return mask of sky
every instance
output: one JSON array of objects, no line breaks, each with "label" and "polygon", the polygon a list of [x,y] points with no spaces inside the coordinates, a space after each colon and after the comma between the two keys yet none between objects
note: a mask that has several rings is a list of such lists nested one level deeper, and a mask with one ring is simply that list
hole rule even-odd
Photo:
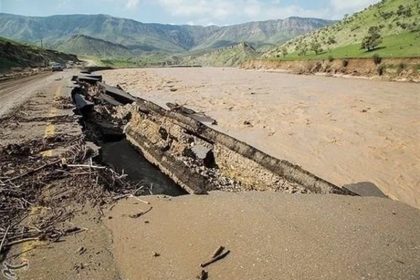
[{"label": "sky", "polygon": [[0,12],[34,16],[46,16],[58,14],[106,14],[117,17],[130,18],[138,21],[171,24],[213,25],[228,25],[254,21],[273,19],[280,19],[292,16],[307,17],[314,17],[328,19],[340,19],[346,14],[351,14],[379,1],[380,0],[0,0]]}]

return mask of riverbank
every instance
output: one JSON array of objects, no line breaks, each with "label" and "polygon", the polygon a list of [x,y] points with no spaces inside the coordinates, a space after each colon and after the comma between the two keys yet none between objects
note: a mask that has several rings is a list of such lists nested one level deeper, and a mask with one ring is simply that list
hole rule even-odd
[{"label": "riverbank", "polygon": [[296,74],[321,74],[338,77],[357,77],[393,81],[416,82],[420,82],[420,58],[383,58],[377,57],[376,59],[372,58],[325,59],[321,60],[292,60],[270,59],[251,60],[242,64],[240,68],[247,69],[267,70],[276,71],[281,71]]}]

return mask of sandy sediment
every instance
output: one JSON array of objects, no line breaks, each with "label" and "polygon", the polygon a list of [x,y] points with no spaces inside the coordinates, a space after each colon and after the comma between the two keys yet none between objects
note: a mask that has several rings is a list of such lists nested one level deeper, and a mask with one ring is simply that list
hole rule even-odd
[{"label": "sandy sediment", "polygon": [[[420,211],[396,201],[378,198],[362,198],[332,195],[292,195],[268,192],[248,193],[212,193],[207,196],[185,196],[174,198],[143,197],[151,204],[147,205],[134,199],[119,202],[107,215],[109,219],[104,219],[113,236],[114,257],[124,279],[194,279],[201,271],[200,264],[209,260],[216,249],[223,245],[230,253],[225,258],[205,268],[209,274],[209,279],[411,279],[418,279],[420,259],[419,251]],[[131,218],[147,211],[147,213],[138,218]]]},{"label": "sandy sediment", "polygon": [[167,102],[175,102],[205,113],[217,120],[218,124],[215,128],[250,144],[275,157],[288,160],[337,185],[343,185],[361,182],[373,182],[387,195],[416,207],[420,207],[420,137],[419,123],[420,115],[420,84],[401,83],[354,79],[344,79],[314,76],[305,76],[228,68],[167,68],[165,69],[127,69],[102,72],[107,83],[118,84],[131,93],[163,105]]}]

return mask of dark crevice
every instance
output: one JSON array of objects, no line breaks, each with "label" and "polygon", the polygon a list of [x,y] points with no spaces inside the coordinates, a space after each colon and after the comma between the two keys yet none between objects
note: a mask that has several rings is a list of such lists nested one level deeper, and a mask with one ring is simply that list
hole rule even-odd
[{"label": "dark crevice", "polygon": [[[165,195],[176,196],[188,194],[185,190],[178,185],[170,178],[159,170],[160,169],[146,160],[142,153],[133,146],[126,138],[121,127],[99,116],[97,112],[95,112],[93,103],[86,106],[82,106],[75,110],[75,113],[81,116],[79,121],[83,131],[88,141],[95,143],[99,148],[99,154],[94,159],[95,163],[110,167],[120,174],[125,173],[129,181],[140,188],[143,186],[147,193],[155,195],[161,194]],[[72,93],[73,102],[86,102],[75,97],[82,92],[80,88],[75,88]]]}]

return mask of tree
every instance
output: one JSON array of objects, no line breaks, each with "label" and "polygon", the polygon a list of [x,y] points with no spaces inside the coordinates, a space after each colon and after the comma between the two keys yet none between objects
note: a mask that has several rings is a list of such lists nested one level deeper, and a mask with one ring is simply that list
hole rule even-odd
[{"label": "tree", "polygon": [[328,38],[327,44],[331,45],[337,43],[337,42],[334,36],[332,36]]},{"label": "tree", "polygon": [[301,56],[305,56],[307,52],[307,46],[306,44],[302,44],[299,49],[298,55]]},{"label": "tree", "polygon": [[367,51],[371,51],[378,47],[382,42],[382,36],[380,35],[380,31],[379,27],[375,26],[369,27],[368,34],[363,38],[361,47],[362,49],[366,49]]},{"label": "tree", "polygon": [[322,52],[321,44],[319,42],[315,41],[311,43],[311,50],[315,52],[316,56],[317,55]]},{"label": "tree", "polygon": [[283,47],[281,50],[283,57],[286,57],[288,55],[288,51],[286,47]]}]

